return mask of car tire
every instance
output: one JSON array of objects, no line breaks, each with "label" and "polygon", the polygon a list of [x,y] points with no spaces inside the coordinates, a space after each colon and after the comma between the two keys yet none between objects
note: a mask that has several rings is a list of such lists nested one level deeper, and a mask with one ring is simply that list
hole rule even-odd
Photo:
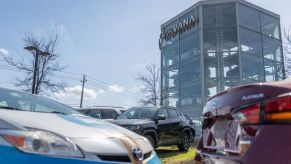
[{"label": "car tire", "polygon": [[145,139],[146,137],[151,144],[154,149],[156,147],[155,142],[155,141],[152,136],[148,135],[145,135]]},{"label": "car tire", "polygon": [[187,132],[183,132],[182,136],[182,140],[181,144],[178,145],[179,150],[182,151],[188,151],[190,144],[190,137],[188,133]]}]

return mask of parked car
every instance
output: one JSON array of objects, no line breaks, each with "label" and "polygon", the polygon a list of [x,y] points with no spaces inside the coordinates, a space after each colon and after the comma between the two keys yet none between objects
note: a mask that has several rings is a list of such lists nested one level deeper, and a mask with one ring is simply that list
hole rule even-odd
[{"label": "parked car", "polygon": [[115,118],[125,111],[125,109],[121,107],[107,106],[93,106],[93,107],[77,109],[80,112],[86,115],[90,116],[94,118],[101,119],[113,119]]},{"label": "parked car", "polygon": [[180,112],[180,114],[184,116],[185,118],[185,120],[186,118],[190,126],[191,132],[192,132],[190,136],[190,141],[194,141],[194,138],[196,134],[195,128],[195,124],[191,118],[187,115],[184,115],[184,114]]},{"label": "parked car", "polygon": [[291,134],[291,80],[286,80],[278,82],[250,84],[232,88],[222,92],[210,98],[205,105],[203,112],[203,120],[202,127],[203,131],[197,149],[196,160],[208,163],[246,163],[250,164],[255,163],[278,163],[283,164],[290,163],[291,155],[291,146],[290,142]]},{"label": "parked car", "polygon": [[178,145],[180,151],[187,151],[191,142],[190,139],[192,133],[191,128],[188,121],[182,114],[175,109],[177,108],[167,107],[156,108],[154,107],[134,107],[129,109],[123,113],[114,120],[110,121],[111,122],[131,130],[138,134],[142,135],[148,139],[154,147],[173,145]]},{"label": "parked car", "polygon": [[1,154],[0,159],[0,163],[15,164],[34,164],[38,163],[45,164],[61,164],[65,163],[78,164],[109,163],[149,163],[151,164],[160,163],[159,159],[150,143],[146,138],[141,136],[126,129],[107,122],[88,117],[69,107],[49,99],[38,96],[7,89],[0,89],[0,150]]}]

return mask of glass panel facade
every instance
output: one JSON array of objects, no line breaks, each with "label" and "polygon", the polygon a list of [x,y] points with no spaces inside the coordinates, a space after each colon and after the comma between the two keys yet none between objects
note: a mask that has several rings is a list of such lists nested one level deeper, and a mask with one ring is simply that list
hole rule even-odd
[{"label": "glass panel facade", "polygon": [[178,107],[179,105],[179,96],[178,87],[172,87],[174,88],[170,88],[166,91],[168,91],[168,95],[166,97],[165,105],[174,107]]},{"label": "glass panel facade", "polygon": [[191,82],[196,81],[201,79],[200,61],[200,56],[196,56],[196,57],[189,58],[187,61],[181,62],[180,67],[180,84],[188,83]]},{"label": "glass panel facade", "polygon": [[225,90],[232,87],[237,86],[240,84],[240,78],[225,78],[224,81],[223,87],[224,86],[223,90]]},{"label": "glass panel facade", "polygon": [[241,46],[240,44],[241,52],[243,52],[249,54],[260,56],[262,55],[262,47],[261,38],[261,34],[254,32],[250,30],[248,30],[244,28],[240,28],[240,40]]},{"label": "glass panel facade", "polygon": [[279,19],[277,19],[273,17],[262,13],[261,16],[261,20],[262,32],[263,34],[268,36],[271,37],[278,39],[280,39],[280,32],[279,21],[280,23]]},{"label": "glass panel facade", "polygon": [[[166,38],[168,39],[164,38],[161,41],[161,48],[165,47],[172,44],[174,42],[178,40],[179,39],[179,35],[176,31],[175,33],[172,33],[171,37]],[[174,21],[167,26],[163,28],[162,27],[162,32],[171,31],[172,31],[174,25],[175,26],[178,22],[179,21]]]},{"label": "glass panel facade", "polygon": [[204,54],[204,74],[205,78],[217,78],[219,73],[218,71],[219,59],[219,54],[217,53],[206,53],[208,54]]},{"label": "glass panel facade", "polygon": [[[204,84],[205,88],[204,93],[204,100],[220,91],[224,90],[225,84],[230,85],[239,83],[239,80],[232,80],[226,78],[229,77],[236,77],[239,79],[240,75],[239,59],[238,50],[238,43],[236,22],[236,18],[235,3],[227,3],[222,5],[208,5],[203,8],[203,37],[204,67]],[[229,11],[224,11],[227,9]]]},{"label": "glass panel facade", "polygon": [[180,103],[181,107],[193,106],[193,105],[197,106],[197,105],[201,106],[202,104],[202,100],[201,89],[197,89],[197,88],[201,88],[201,82],[199,81],[197,82],[182,86],[181,88],[180,95]]},{"label": "glass panel facade", "polygon": [[224,27],[234,27],[236,24],[236,16],[235,3],[225,3],[227,4],[213,5],[209,5],[203,6],[203,28],[207,28]]},{"label": "glass panel facade", "polygon": [[178,46],[178,41],[176,41],[170,45],[166,46],[168,47],[163,48],[162,54],[163,56],[163,67],[165,67],[173,65],[178,63],[179,60],[178,49],[179,51]]},{"label": "glass panel facade", "polygon": [[259,11],[257,11],[251,8],[241,4],[239,6],[239,23],[240,25],[252,30],[260,32],[260,15]]},{"label": "glass panel facade", "polygon": [[238,77],[240,76],[239,65],[239,57],[238,52],[224,52],[223,55],[223,71],[224,77]]},{"label": "glass panel facade", "polygon": [[197,32],[193,32],[188,35],[181,38],[180,43],[180,55],[181,61],[186,59],[190,57],[197,56],[199,56],[200,52],[199,33]]},{"label": "glass panel facade", "polygon": [[243,54],[242,57],[242,67],[243,79],[243,83],[250,83],[255,82],[264,81],[264,70],[263,59],[259,57],[253,56],[247,54]]},{"label": "glass panel facade", "polygon": [[179,69],[178,65],[174,65],[176,66],[172,66],[167,68],[163,70],[163,86],[166,88],[175,87],[173,86],[178,86],[179,82],[179,72],[178,67]]},{"label": "glass panel facade", "polygon": [[263,51],[264,57],[268,59],[273,60],[280,62],[282,62],[283,58],[282,57],[281,46],[281,42],[279,40],[275,39],[265,36],[263,36]]},{"label": "glass panel facade", "polygon": [[214,95],[218,92],[218,83],[217,79],[213,78],[206,78],[205,81],[205,100],[210,97]]},{"label": "glass panel facade", "polygon": [[207,99],[221,91],[242,84],[267,81],[275,81],[284,79],[284,71],[282,53],[282,46],[280,34],[280,20],[270,13],[243,1],[235,1],[224,3],[220,1],[206,1],[202,1],[179,17],[175,17],[168,25],[162,26],[161,32],[163,32],[179,25],[190,17],[194,17],[198,20],[196,25],[179,30],[168,40],[162,39],[160,46],[162,53],[162,86],[167,92],[164,105],[177,107],[184,113],[197,120],[201,119],[202,108]]},{"label": "glass panel facade", "polygon": [[281,63],[275,62],[267,59],[266,58],[264,62],[265,66],[265,77],[267,82],[271,82],[280,80],[284,79],[283,66],[283,64]]},{"label": "glass panel facade", "polygon": [[231,51],[238,51],[237,37],[236,28],[233,28],[229,29],[219,29],[213,30],[215,29],[210,30],[206,30],[203,32],[204,42],[203,44],[204,48],[204,53],[208,52],[210,53],[214,52]]}]

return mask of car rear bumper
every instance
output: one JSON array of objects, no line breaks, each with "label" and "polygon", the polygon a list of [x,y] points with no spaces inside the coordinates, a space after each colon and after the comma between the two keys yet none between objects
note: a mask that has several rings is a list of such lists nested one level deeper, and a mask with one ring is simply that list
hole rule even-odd
[{"label": "car rear bumper", "polygon": [[[4,146],[0,145],[0,163],[11,164],[63,164],[67,163],[74,164],[116,164],[121,162],[112,162],[94,161],[83,158],[68,158],[54,157],[42,155],[24,153],[19,151],[12,147],[8,146]],[[152,156],[148,158],[145,162],[147,164],[159,164],[161,163],[156,153],[152,153]]]},{"label": "car rear bumper", "polygon": [[249,148],[246,153],[241,156],[235,156],[225,155],[213,153],[208,153],[205,151],[203,151],[201,143],[198,145],[195,160],[202,161],[200,160],[210,163],[244,163],[251,164],[262,163],[266,164],[271,163],[277,163],[284,164],[291,163],[291,140],[290,142],[291,134],[291,125],[281,125],[262,125],[257,133],[257,135]]}]

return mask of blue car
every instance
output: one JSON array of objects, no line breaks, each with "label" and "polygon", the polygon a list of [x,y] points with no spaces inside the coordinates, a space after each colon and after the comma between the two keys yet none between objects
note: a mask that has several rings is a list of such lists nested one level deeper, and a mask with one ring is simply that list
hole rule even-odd
[{"label": "blue car", "polygon": [[143,137],[126,129],[110,123],[85,116],[71,108],[55,101],[42,97],[12,90],[0,88],[0,164],[48,164],[103,164],[114,163],[159,164],[160,161],[149,141]]}]

